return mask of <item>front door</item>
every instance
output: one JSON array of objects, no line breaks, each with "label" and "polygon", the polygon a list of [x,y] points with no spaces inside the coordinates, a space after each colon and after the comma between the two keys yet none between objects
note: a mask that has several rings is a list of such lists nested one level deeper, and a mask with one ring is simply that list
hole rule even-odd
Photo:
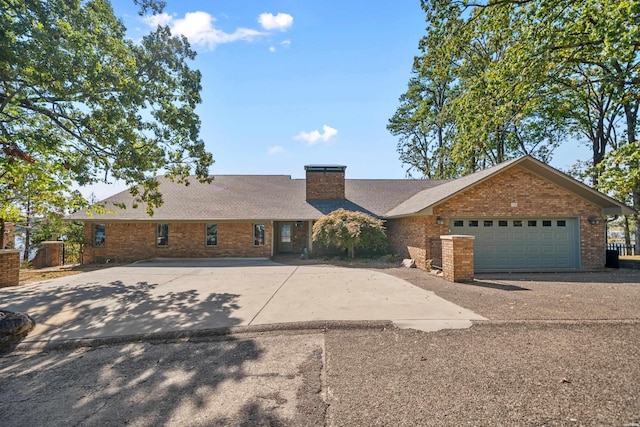
[{"label": "front door", "polygon": [[280,223],[279,228],[279,252],[284,253],[290,253],[293,251],[292,236],[292,223]]}]

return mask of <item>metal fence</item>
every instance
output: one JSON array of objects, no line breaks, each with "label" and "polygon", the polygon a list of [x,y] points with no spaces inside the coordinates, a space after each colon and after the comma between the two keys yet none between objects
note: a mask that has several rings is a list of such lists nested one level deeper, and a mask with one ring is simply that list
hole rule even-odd
[{"label": "metal fence", "polygon": [[632,245],[628,246],[620,243],[611,243],[607,245],[607,249],[609,250],[613,250],[617,251],[618,255],[623,256],[633,256],[639,253],[636,250],[636,245]]},{"label": "metal fence", "polygon": [[73,243],[65,242],[63,246],[63,257],[62,261],[63,265],[76,264],[82,264],[82,246],[78,243]]}]

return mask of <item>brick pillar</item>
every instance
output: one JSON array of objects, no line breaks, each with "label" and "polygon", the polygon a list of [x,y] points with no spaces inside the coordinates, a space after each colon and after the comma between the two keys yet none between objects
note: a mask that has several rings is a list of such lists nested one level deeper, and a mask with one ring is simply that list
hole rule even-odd
[{"label": "brick pillar", "polygon": [[454,282],[466,282],[473,281],[474,277],[474,255],[473,248],[474,236],[458,235],[445,235],[440,236],[442,244],[442,270],[445,279]]},{"label": "brick pillar", "polygon": [[17,286],[19,283],[20,261],[20,250],[0,250],[0,287]]},{"label": "brick pillar", "polygon": [[41,246],[32,262],[33,268],[42,268],[62,265],[63,249],[63,242],[59,241],[46,241],[41,243]]}]

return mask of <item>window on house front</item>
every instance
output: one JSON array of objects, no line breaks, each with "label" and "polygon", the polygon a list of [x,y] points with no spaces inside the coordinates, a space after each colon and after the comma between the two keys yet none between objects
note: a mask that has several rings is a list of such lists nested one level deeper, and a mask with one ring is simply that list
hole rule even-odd
[{"label": "window on house front", "polygon": [[469,227],[478,227],[479,225],[479,221],[477,220],[470,220],[469,223]]},{"label": "window on house front", "polygon": [[464,225],[464,221],[462,220],[454,220],[454,227],[463,227]]},{"label": "window on house front", "polygon": [[516,227],[522,227],[522,220],[514,220],[513,222],[513,226]]},{"label": "window on house front", "polygon": [[265,244],[265,225],[263,224],[254,224],[254,246],[264,246]]},{"label": "window on house front", "polygon": [[498,226],[501,227],[507,227],[508,225],[508,221],[504,220],[499,220],[498,222]]},{"label": "window on house front", "polygon": [[531,227],[536,227],[537,225],[537,221],[535,220],[528,220],[528,226]]},{"label": "window on house front", "polygon": [[156,245],[160,247],[163,247],[168,246],[169,238],[168,240],[169,229],[169,225],[167,224],[157,224],[157,228]]},{"label": "window on house front", "polygon": [[552,221],[550,220],[543,220],[542,224],[544,228],[545,227],[551,227],[552,225]]},{"label": "window on house front", "polygon": [[560,227],[565,227],[566,225],[566,221],[564,220],[558,220],[557,222],[557,226]]},{"label": "window on house front", "polygon": [[217,224],[207,224],[206,227],[206,246],[217,246],[217,242],[218,226]]},{"label": "window on house front", "polygon": [[105,247],[106,229],[105,224],[94,224],[93,234],[94,238],[94,247]]},{"label": "window on house front", "polygon": [[493,220],[484,220],[483,223],[484,227],[492,227],[493,225]]}]

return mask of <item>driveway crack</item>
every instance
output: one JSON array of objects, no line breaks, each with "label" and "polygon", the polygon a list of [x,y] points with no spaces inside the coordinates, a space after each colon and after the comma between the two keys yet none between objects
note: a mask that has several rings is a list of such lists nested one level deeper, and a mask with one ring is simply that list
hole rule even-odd
[{"label": "driveway crack", "polygon": [[298,265],[283,282],[273,294],[260,309],[253,317],[249,322],[248,325],[252,325],[254,321],[261,313],[264,309],[272,300],[275,296],[295,273],[298,269]]}]

